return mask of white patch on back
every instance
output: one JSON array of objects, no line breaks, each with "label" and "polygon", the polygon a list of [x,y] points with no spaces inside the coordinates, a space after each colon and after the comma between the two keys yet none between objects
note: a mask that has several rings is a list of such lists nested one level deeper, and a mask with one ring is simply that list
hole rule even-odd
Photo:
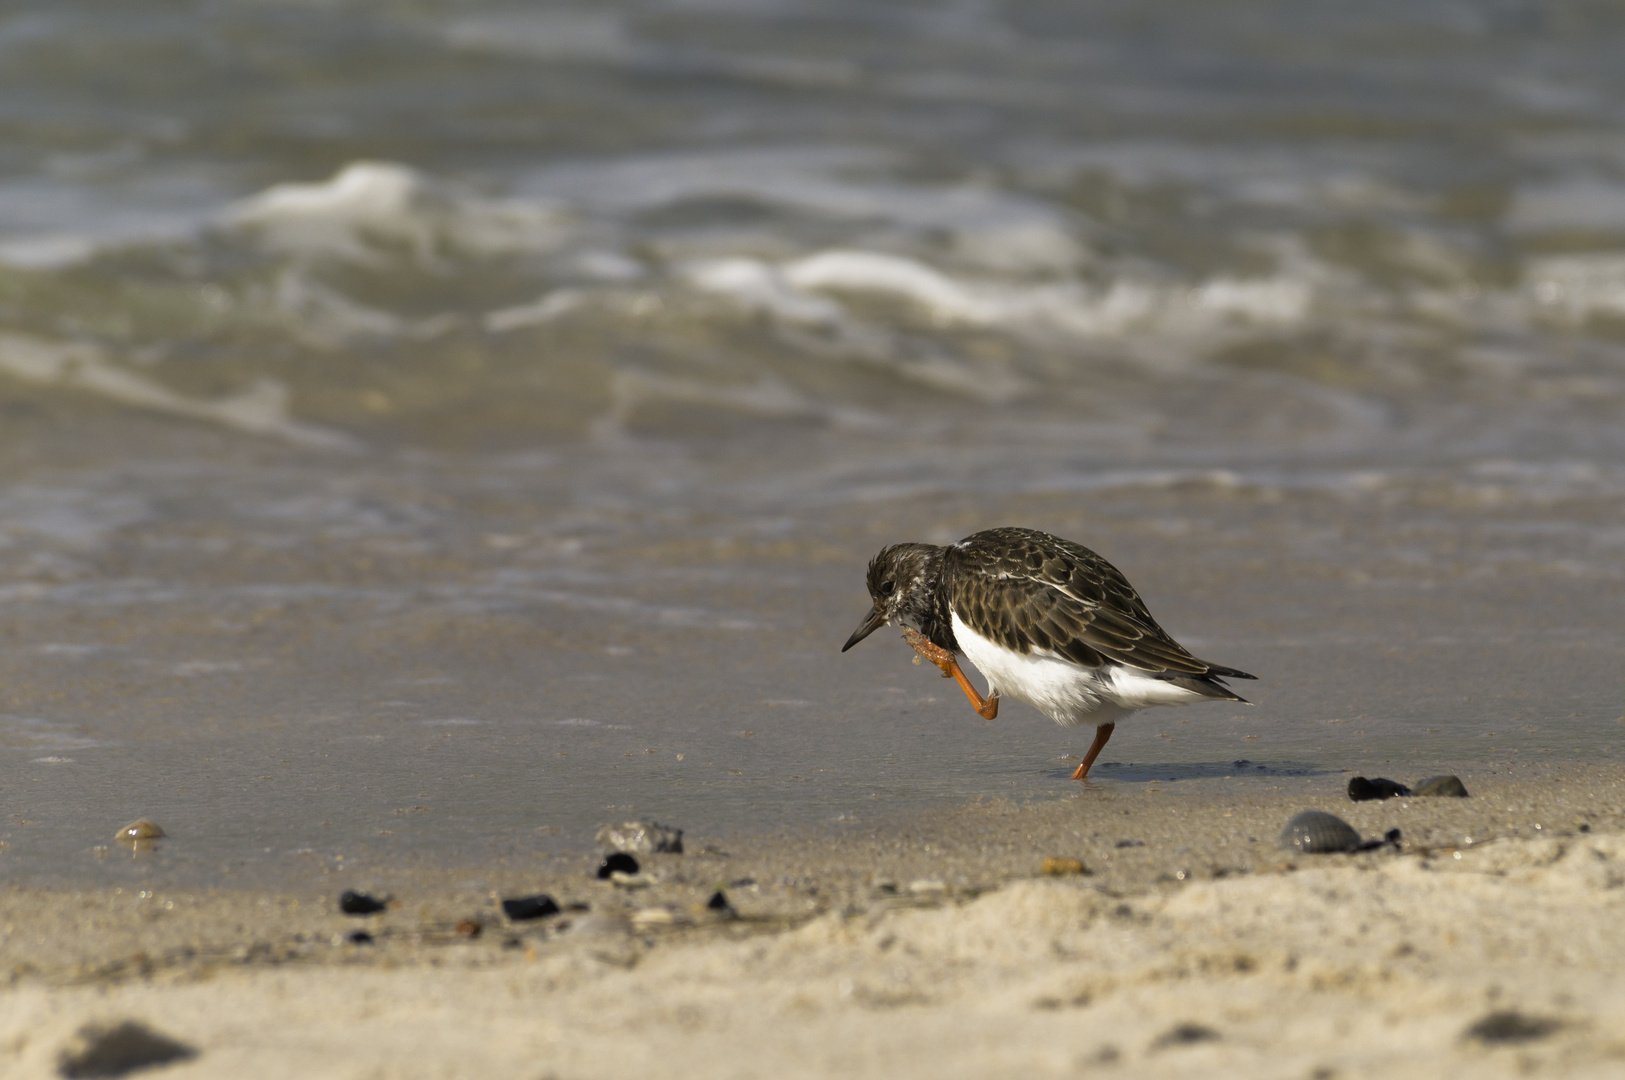
[{"label": "white patch on back", "polygon": [[1078,726],[1086,722],[1101,724],[1114,722],[1137,710],[1159,705],[1185,704],[1206,699],[1201,694],[1109,662],[1098,669],[1085,668],[1046,650],[1019,655],[975,633],[956,613],[950,613],[953,632],[966,658],[988,679],[990,692],[1028,702],[1064,727]]}]

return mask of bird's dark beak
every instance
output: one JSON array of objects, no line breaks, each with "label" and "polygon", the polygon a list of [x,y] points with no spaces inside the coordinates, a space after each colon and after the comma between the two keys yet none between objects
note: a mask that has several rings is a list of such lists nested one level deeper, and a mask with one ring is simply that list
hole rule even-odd
[{"label": "bird's dark beak", "polygon": [[870,612],[841,648],[843,653],[849,649],[886,623],[886,616],[884,612],[877,608]]}]

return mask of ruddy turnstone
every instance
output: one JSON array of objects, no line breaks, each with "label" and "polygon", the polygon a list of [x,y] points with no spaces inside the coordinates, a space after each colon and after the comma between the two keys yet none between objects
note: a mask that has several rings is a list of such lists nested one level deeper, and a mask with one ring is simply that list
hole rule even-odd
[{"label": "ruddy turnstone", "polygon": [[[1256,676],[1196,658],[1160,628],[1127,578],[1104,558],[1086,547],[1043,532],[1009,527],[981,531],[947,547],[909,542],[883,548],[868,565],[867,585],[875,606],[841,649],[845,652],[882,625],[902,624],[908,644],[959,684],[980,716],[995,719],[1001,695],[1026,701],[1064,727],[1096,723],[1094,742],[1071,778],[1083,781],[1121,718],[1144,708],[1216,700],[1247,703],[1220,679]],[[958,665],[961,652],[989,679],[988,697],[979,694]]]}]

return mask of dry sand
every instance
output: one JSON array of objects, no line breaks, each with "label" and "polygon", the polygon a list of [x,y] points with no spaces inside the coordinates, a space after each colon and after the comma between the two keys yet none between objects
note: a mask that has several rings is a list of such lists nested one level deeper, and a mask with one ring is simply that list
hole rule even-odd
[{"label": "dry sand", "polygon": [[[1339,794],[1346,776],[1107,785],[1034,806],[982,803],[882,827],[690,843],[690,853],[645,859],[650,885],[631,888],[595,881],[586,855],[536,864],[349,880],[342,873],[277,893],[12,889],[0,896],[0,1076],[53,1077],[84,1026],[136,1021],[196,1052],[145,1075],[184,1077],[610,1077],[1196,1075],[1264,1077],[1625,1076],[1625,771],[1611,766],[1507,767],[1463,775],[1474,797],[1353,804]],[[1288,855],[1274,841],[1288,815],[1306,807],[1335,811],[1367,835],[1402,829],[1402,847],[1352,855]],[[529,924],[503,920],[496,899],[542,889],[579,909]],[[348,918],[335,910],[338,890],[366,884],[398,900],[382,915]],[[1087,874],[1043,875],[1044,857],[1080,860]],[[708,912],[702,903],[721,884],[739,918]]]}]

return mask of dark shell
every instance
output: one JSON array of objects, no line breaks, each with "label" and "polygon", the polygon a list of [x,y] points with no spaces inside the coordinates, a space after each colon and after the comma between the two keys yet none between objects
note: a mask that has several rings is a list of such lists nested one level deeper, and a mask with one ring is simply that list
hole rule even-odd
[{"label": "dark shell", "polygon": [[1511,1010],[1490,1013],[1476,1022],[1463,1033],[1464,1037],[1489,1044],[1501,1044],[1531,1041],[1547,1037],[1564,1027],[1562,1021],[1551,1018],[1529,1016]]},{"label": "dark shell", "polygon": [[58,1056],[58,1074],[70,1080],[85,1077],[114,1077],[138,1070],[194,1058],[198,1051],[134,1021],[125,1021],[114,1026],[90,1025],[82,1028]]},{"label": "dark shell", "polygon": [[1357,776],[1350,779],[1347,788],[1347,794],[1353,802],[1385,799],[1412,794],[1405,785],[1383,778],[1368,779],[1362,776]]},{"label": "dark shell", "polygon": [[115,839],[128,844],[132,844],[164,838],[167,834],[163,828],[148,819],[142,818],[134,821],[120,828],[115,835]]},{"label": "dark shell", "polygon": [[1468,797],[1468,793],[1460,779],[1454,775],[1440,775],[1421,780],[1410,793],[1415,796]]},{"label": "dark shell", "polygon": [[545,894],[539,894],[531,896],[504,899],[500,902],[504,913],[510,920],[517,921],[531,920],[559,914],[561,909],[553,898]]},{"label": "dark shell", "polygon": [[1279,837],[1279,844],[1282,848],[1309,853],[1349,852],[1360,844],[1362,838],[1350,825],[1334,815],[1320,811],[1304,811],[1291,818]]},{"label": "dark shell", "polygon": [[386,910],[387,902],[379,900],[367,894],[354,891],[347,890],[341,894],[339,902],[340,911],[347,915],[369,915]]},{"label": "dark shell", "polygon": [[635,874],[639,872],[639,865],[637,861],[632,855],[622,852],[615,852],[606,857],[600,865],[596,874],[597,878],[601,880],[608,880],[613,873]]}]

